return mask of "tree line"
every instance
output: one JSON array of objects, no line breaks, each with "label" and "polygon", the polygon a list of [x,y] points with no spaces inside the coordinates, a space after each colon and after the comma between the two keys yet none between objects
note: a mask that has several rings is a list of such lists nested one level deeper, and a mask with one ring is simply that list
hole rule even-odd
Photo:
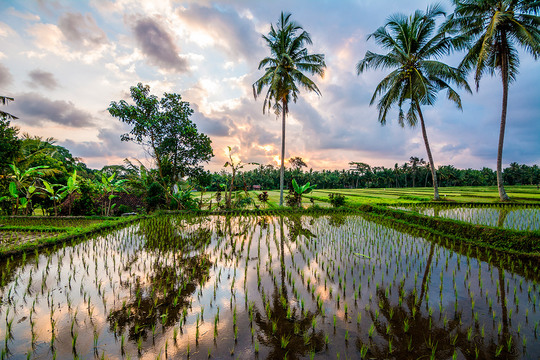
[{"label": "tree line", "polygon": [[[294,178],[299,184],[311,183],[317,185],[317,189],[395,188],[414,187],[433,187],[430,166],[420,159],[411,156],[411,160],[400,165],[396,163],[394,167],[373,166],[363,163],[351,162],[351,169],[333,170],[317,170],[309,169],[305,166],[298,167],[293,165],[285,168],[284,175],[285,188],[292,188],[291,183]],[[451,165],[442,165],[436,169],[438,185],[443,187],[454,186],[495,186],[497,182],[495,171],[486,167],[479,169],[459,169]],[[252,189],[254,185],[259,185],[262,190],[279,190],[280,168],[269,163],[268,165],[258,165],[252,169],[236,174],[234,182],[234,189]],[[540,184],[540,167],[536,165],[531,166],[523,164],[513,163],[503,170],[503,177],[506,185],[535,185]],[[231,182],[231,175],[224,171],[212,173],[207,189],[213,191],[220,191],[220,184]]]}]

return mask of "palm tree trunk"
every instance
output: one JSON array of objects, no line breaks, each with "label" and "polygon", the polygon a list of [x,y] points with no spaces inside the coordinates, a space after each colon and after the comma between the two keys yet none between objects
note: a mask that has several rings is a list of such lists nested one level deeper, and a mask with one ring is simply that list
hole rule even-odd
[{"label": "palm tree trunk", "polygon": [[[507,56],[503,53],[501,61],[501,67],[503,87],[503,91],[502,108],[500,128],[498,148],[497,155],[497,169],[496,173],[497,177],[497,183],[499,195],[501,201],[508,201],[509,198],[505,191],[503,184],[502,171],[502,159],[503,147],[505,131],[507,110],[508,92],[508,71]],[[502,41],[504,46],[506,42],[506,39],[503,33],[503,37]]]},{"label": "palm tree trunk", "polygon": [[419,104],[416,104],[417,110],[420,118],[422,133],[427,153],[430,164],[431,172],[433,181],[434,193],[434,200],[440,200],[438,191],[437,178],[434,163],[429,144],[426,130],[424,120]]},{"label": "palm tree trunk", "polygon": [[280,179],[280,206],[283,206],[283,201],[284,179],[284,168],[285,146],[285,130],[286,108],[286,102],[284,99],[282,102],[283,106],[282,107],[282,135],[281,154],[281,158]]}]

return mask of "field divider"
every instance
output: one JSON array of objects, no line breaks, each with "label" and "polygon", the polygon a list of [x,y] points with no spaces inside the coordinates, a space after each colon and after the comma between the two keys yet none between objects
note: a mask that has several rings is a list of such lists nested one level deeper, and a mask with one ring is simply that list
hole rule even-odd
[{"label": "field divider", "polygon": [[416,228],[438,236],[443,236],[481,247],[484,247],[509,253],[523,257],[540,259],[540,231],[523,231],[508,229],[504,229],[472,224],[456,220],[441,218],[437,218],[416,213],[392,209],[383,206],[361,205],[351,208],[357,210],[365,214],[373,219],[383,219]]},{"label": "field divider", "polygon": [[0,231],[37,232],[35,231],[50,232],[62,232],[56,236],[41,238],[42,239],[28,241],[13,247],[0,247],[0,259],[25,252],[52,246],[74,240],[78,238],[128,225],[132,223],[148,217],[139,215],[139,216],[128,217],[110,218],[102,222],[89,225],[85,227],[40,227],[40,228],[29,226],[3,226]]}]

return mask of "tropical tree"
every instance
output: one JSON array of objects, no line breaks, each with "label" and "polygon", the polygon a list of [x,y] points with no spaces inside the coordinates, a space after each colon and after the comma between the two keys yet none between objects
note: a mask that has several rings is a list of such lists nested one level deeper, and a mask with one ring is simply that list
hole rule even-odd
[{"label": "tropical tree", "polygon": [[210,138],[203,133],[199,133],[196,126],[189,118],[193,113],[188,102],[182,101],[182,95],[165,93],[161,99],[151,94],[149,85],[138,84],[130,88],[131,96],[135,105],[129,104],[124,100],[117,102],[112,101],[108,109],[110,115],[133,127],[129,132],[121,136],[121,141],[131,141],[141,145],[147,149],[156,162],[159,174],[164,186],[175,182],[184,176],[198,173],[202,170],[201,163],[208,162],[213,155]]},{"label": "tropical tree", "polygon": [[424,165],[425,163],[425,161],[421,158],[411,156],[409,162],[410,166],[412,170],[413,176],[413,185],[411,186],[415,187],[415,182],[416,174],[418,169],[418,165]]},{"label": "tropical tree", "polygon": [[[9,113],[0,110],[0,118],[3,119],[18,119],[17,117]],[[5,96],[0,96],[0,103],[3,105],[7,105],[9,101],[14,101],[14,98],[9,97]]]},{"label": "tropical tree", "polygon": [[497,181],[500,201],[510,200],[504,189],[502,173],[502,157],[506,122],[509,84],[517,78],[519,59],[518,46],[537,59],[540,54],[540,17],[536,15],[540,10],[540,2],[527,0],[453,0],[455,7],[454,13],[450,15],[444,26],[447,30],[458,33],[460,38],[468,39],[467,52],[459,67],[467,71],[474,69],[476,86],[478,90],[481,77],[486,73],[493,75],[498,72],[501,76],[503,89],[501,118],[497,156]]},{"label": "tropical tree", "polygon": [[[445,14],[439,4],[427,7],[426,12],[418,10],[412,15],[408,17],[402,14],[395,14],[390,17],[387,23],[368,36],[368,39],[373,38],[380,45],[389,52],[383,55],[374,53],[370,51],[366,52],[364,59],[358,62],[356,69],[359,75],[368,69],[389,69],[393,70],[377,86],[371,100],[370,105],[374,103],[377,97],[381,97],[377,105],[379,112],[378,120],[382,125],[386,124],[387,114],[393,105],[397,105],[399,109],[398,123],[403,127],[406,123],[412,127],[416,126],[419,118],[424,142],[430,165],[434,189],[434,199],[439,200],[437,180],[433,158],[429,144],[424,118],[421,109],[421,105],[433,105],[437,97],[437,93],[442,90],[447,90],[447,97],[461,109],[461,100],[459,94],[449,85],[452,83],[471,91],[464,77],[463,71],[436,60],[443,55],[448,53],[453,47],[453,41],[444,32],[436,31],[436,19]],[[403,112],[403,106],[408,103],[409,107],[407,112]]]},{"label": "tropical tree", "polygon": [[273,24],[268,35],[262,36],[270,50],[271,55],[260,61],[258,69],[264,68],[265,74],[253,84],[253,91],[255,99],[261,94],[264,88],[268,86],[263,106],[263,113],[267,110],[273,109],[276,115],[282,114],[282,135],[280,181],[280,206],[283,205],[285,143],[285,123],[291,101],[296,102],[300,91],[299,85],[308,91],[312,91],[321,96],[319,88],[306,74],[323,76],[326,65],[323,54],[309,54],[304,45],[312,45],[311,36],[298,24],[290,19],[291,14],[282,13],[275,28]]}]

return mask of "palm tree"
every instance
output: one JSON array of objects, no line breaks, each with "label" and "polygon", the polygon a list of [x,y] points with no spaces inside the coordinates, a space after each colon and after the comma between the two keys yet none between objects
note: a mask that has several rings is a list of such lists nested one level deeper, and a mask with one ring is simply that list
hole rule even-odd
[{"label": "palm tree", "polygon": [[475,68],[475,79],[477,91],[481,77],[487,72],[492,76],[496,71],[501,74],[503,89],[502,107],[497,158],[497,181],[500,201],[510,200],[504,189],[502,174],[502,156],[506,121],[509,83],[515,80],[518,72],[519,58],[517,44],[536,59],[540,54],[540,17],[536,16],[540,9],[540,3],[536,1],[522,0],[453,0],[455,7],[454,13],[449,16],[444,28],[459,33],[462,38],[469,41],[468,51],[461,63],[460,67],[468,71]]},{"label": "palm tree", "polygon": [[[404,126],[405,122],[412,127],[416,126],[420,118],[422,133],[430,165],[434,188],[434,199],[439,200],[437,181],[434,163],[429,144],[423,115],[421,109],[421,105],[433,105],[440,90],[447,90],[447,98],[454,102],[461,109],[461,98],[449,83],[454,83],[459,87],[464,87],[467,91],[471,91],[464,77],[463,71],[435,60],[445,54],[452,48],[453,42],[444,32],[436,32],[436,17],[445,15],[439,4],[427,8],[426,12],[416,11],[413,15],[408,17],[402,14],[395,14],[391,16],[386,24],[367,37],[374,38],[376,42],[384,48],[390,50],[386,55],[377,54],[370,51],[366,52],[364,59],[358,62],[357,69],[358,76],[367,69],[392,69],[391,73],[384,78],[377,86],[371,100],[370,105],[374,103],[376,98],[380,96],[378,105],[379,115],[378,120],[382,125],[386,124],[386,119],[388,112],[393,105],[397,104],[399,108],[399,125]],[[409,103],[409,108],[406,115],[403,110],[404,103]]]},{"label": "palm tree", "polygon": [[[13,115],[6,112],[0,110],[0,118],[3,119],[18,119],[17,117]],[[5,96],[0,96],[0,104],[5,105],[10,101],[14,101],[14,98],[9,97]]]},{"label": "palm tree", "polygon": [[268,87],[263,106],[263,113],[267,110],[273,109],[276,115],[282,114],[282,133],[281,156],[280,185],[280,207],[283,203],[284,168],[285,148],[285,124],[286,116],[289,111],[288,105],[291,101],[296,102],[300,91],[298,84],[308,91],[312,91],[321,96],[320,91],[316,84],[303,73],[317,74],[322,77],[326,66],[323,54],[309,54],[304,44],[313,44],[310,35],[299,25],[290,19],[291,15],[282,13],[275,28],[272,24],[269,34],[263,37],[271,51],[271,56],[264,58],[259,64],[258,69],[264,68],[265,74],[253,84],[253,91],[255,99],[260,95],[264,87]]}]

